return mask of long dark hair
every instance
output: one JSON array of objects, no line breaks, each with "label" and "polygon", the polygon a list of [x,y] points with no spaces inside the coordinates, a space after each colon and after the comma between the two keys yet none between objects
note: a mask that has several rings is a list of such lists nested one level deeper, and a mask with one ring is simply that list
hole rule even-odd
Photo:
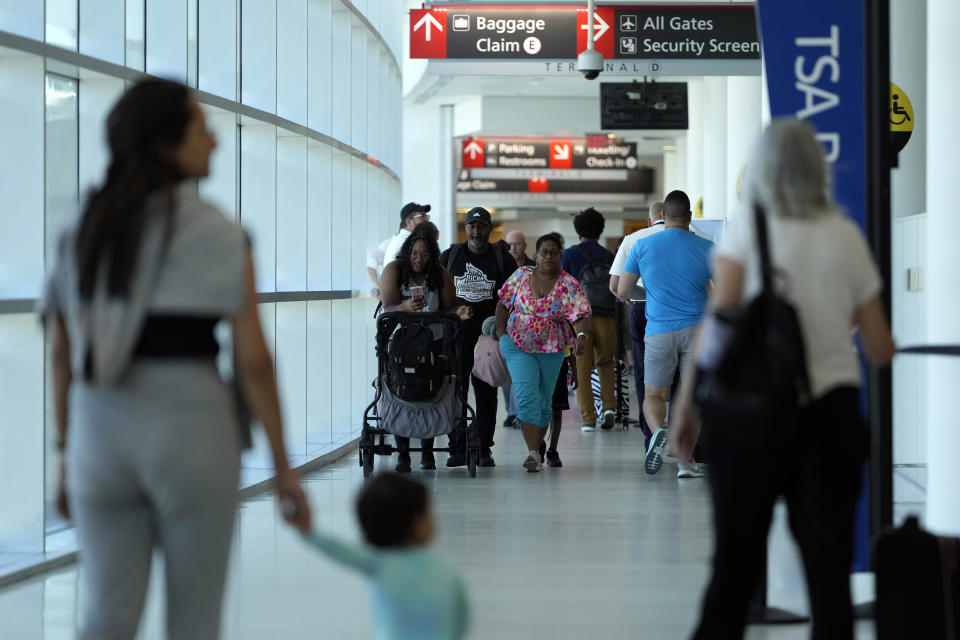
[{"label": "long dark hair", "polygon": [[443,287],[443,268],[439,265],[440,252],[437,237],[436,227],[430,221],[425,221],[416,226],[404,242],[397,256],[400,269],[400,284],[410,284],[412,275],[412,268],[410,258],[414,244],[418,241],[423,241],[430,255],[426,268],[426,278],[425,285],[427,290],[435,290],[439,294]]},{"label": "long dark hair", "polygon": [[169,199],[164,215],[173,216],[173,186],[184,177],[169,155],[173,148],[182,142],[192,115],[189,102],[189,90],[183,85],[164,80],[150,79],[136,84],[121,97],[111,111],[107,120],[107,138],[111,159],[103,185],[91,192],[86,201],[78,230],[76,252],[80,294],[84,299],[92,297],[100,267],[107,258],[108,294],[112,297],[128,297],[130,282],[146,220],[145,201],[153,192],[166,191]]}]

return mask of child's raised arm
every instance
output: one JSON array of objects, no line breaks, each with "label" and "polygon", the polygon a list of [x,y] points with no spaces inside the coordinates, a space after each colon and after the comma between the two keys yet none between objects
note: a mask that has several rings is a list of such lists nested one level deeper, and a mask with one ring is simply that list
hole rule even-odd
[{"label": "child's raised arm", "polygon": [[377,571],[377,560],[375,554],[343,542],[330,536],[314,531],[303,535],[308,542],[334,560],[345,566],[355,569],[366,575],[371,576]]}]

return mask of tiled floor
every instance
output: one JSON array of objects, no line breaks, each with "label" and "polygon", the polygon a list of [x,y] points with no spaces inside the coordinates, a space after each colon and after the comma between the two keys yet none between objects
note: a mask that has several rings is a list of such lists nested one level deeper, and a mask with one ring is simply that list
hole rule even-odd
[{"label": "tiled floor", "polygon": [[[576,640],[620,638],[678,639],[687,637],[695,617],[711,551],[710,514],[706,480],[677,480],[674,466],[667,465],[658,476],[645,476],[639,463],[643,441],[639,430],[581,433],[568,413],[569,428],[562,437],[560,449],[565,467],[532,475],[521,471],[523,449],[519,432],[498,427],[495,469],[480,469],[477,478],[470,479],[463,468],[414,475],[429,485],[439,528],[436,545],[460,567],[469,586],[474,622],[470,638],[510,639],[540,636]],[[245,502],[240,511],[225,607],[224,637],[230,639],[369,638],[370,601],[365,583],[307,548],[277,517],[271,496]],[[0,590],[0,637],[13,640],[70,639],[77,608],[77,572],[71,567]],[[357,539],[351,501],[363,478],[354,453],[305,479],[319,528]],[[771,545],[770,603],[801,610],[806,607],[798,565],[781,520],[775,527]],[[162,638],[162,576],[156,571],[140,638]],[[752,628],[746,637],[755,640],[798,640],[809,636],[807,626]],[[860,623],[858,639],[873,638],[872,624]],[[389,460],[380,457],[378,467],[389,468]]]}]

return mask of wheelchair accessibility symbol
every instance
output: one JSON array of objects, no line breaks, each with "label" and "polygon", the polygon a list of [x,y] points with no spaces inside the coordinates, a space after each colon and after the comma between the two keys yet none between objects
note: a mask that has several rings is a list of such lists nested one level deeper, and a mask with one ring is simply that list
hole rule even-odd
[{"label": "wheelchair accessibility symbol", "polygon": [[911,136],[914,126],[914,114],[911,102],[904,91],[892,82],[890,86],[889,109],[889,121],[890,141],[893,148],[896,153],[902,150]]}]

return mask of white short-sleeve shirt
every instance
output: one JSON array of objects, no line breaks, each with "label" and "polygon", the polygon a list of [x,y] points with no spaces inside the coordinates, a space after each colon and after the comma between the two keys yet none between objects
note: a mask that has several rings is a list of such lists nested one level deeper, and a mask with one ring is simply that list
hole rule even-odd
[{"label": "white short-sleeve shirt", "polygon": [[[640,239],[658,232],[664,229],[664,220],[659,220],[650,227],[636,231],[624,237],[612,263],[609,273],[612,276],[622,276],[624,266],[632,248]],[[642,299],[644,294],[642,288],[643,284],[641,279],[638,278],[637,285],[632,295],[632,299]]]},{"label": "white short-sleeve shirt", "polygon": [[[854,313],[879,294],[882,288],[882,281],[863,234],[853,221],[838,211],[833,210],[812,218],[786,218],[768,215],[768,233],[772,263],[778,272],[778,283],[783,285],[780,290],[793,304],[798,314],[804,340],[812,393],[816,399],[835,387],[861,384],[860,364],[852,340]],[[715,249],[714,256],[729,259],[744,266],[743,303],[753,299],[762,287],[753,215],[741,211],[738,216],[727,222],[722,240]]]}]

